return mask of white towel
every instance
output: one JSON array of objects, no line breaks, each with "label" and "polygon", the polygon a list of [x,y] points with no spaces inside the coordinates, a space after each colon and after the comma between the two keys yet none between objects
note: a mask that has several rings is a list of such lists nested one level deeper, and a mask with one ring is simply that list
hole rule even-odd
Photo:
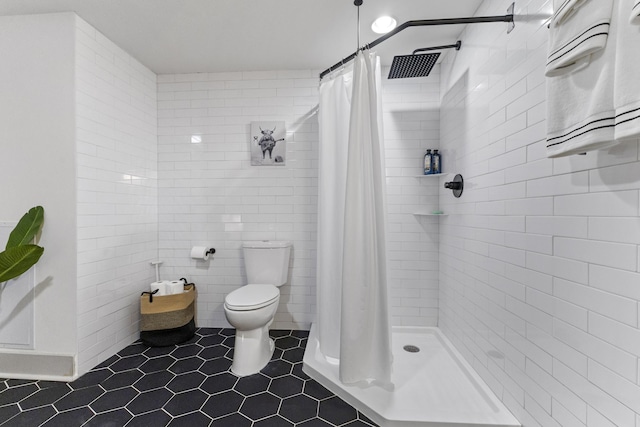
[{"label": "white towel", "polygon": [[620,140],[634,139],[640,137],[640,16],[640,0],[620,0],[620,5],[618,19],[618,28],[615,67],[614,100],[616,120],[615,125],[615,139]]},{"label": "white towel", "polygon": [[632,10],[630,18],[630,23],[633,24],[640,24],[640,0],[635,0],[633,5],[632,6]]},{"label": "white towel", "polygon": [[606,44],[610,28],[610,23],[612,8],[612,0],[554,0],[554,14],[550,22],[551,35],[545,76],[553,76],[568,72],[567,67],[572,68],[580,59],[604,48]]},{"label": "white towel", "polygon": [[[556,70],[557,74],[547,79],[547,157],[559,157],[608,147],[617,144],[614,140],[615,113],[614,102],[615,20],[610,21],[610,33],[605,47],[576,59],[572,64]],[[594,16],[592,9],[588,6],[597,5],[612,14],[611,0],[584,0],[581,7],[561,15],[562,20],[559,24],[550,26],[550,49],[557,45],[554,41],[557,35],[572,32],[562,27],[591,28],[588,20]],[[565,0],[553,0],[556,8],[565,5]],[[617,0],[612,9],[617,9]]]}]

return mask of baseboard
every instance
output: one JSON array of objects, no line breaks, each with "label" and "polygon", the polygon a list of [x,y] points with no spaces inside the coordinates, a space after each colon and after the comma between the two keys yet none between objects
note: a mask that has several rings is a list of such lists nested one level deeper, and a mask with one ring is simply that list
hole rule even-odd
[{"label": "baseboard", "polygon": [[3,351],[0,354],[0,378],[58,381],[73,381],[76,377],[76,369],[75,356],[69,355],[38,353],[31,351],[21,351],[17,350],[12,352]]}]

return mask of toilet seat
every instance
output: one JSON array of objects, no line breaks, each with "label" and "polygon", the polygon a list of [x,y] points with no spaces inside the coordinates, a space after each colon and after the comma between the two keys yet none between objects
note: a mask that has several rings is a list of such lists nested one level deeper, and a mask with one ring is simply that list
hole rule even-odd
[{"label": "toilet seat", "polygon": [[225,305],[229,310],[240,311],[248,311],[262,308],[276,302],[279,297],[279,289],[273,285],[267,284],[248,284],[229,293],[225,298]]}]

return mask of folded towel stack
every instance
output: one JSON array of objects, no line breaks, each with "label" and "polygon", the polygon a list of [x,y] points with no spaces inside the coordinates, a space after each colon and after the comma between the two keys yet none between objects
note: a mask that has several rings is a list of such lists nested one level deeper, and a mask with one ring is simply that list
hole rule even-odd
[{"label": "folded towel stack", "polygon": [[567,73],[567,67],[575,68],[575,64],[580,60],[604,48],[609,34],[612,5],[612,0],[599,0],[595,1],[581,0],[558,0],[554,3],[562,3],[557,6],[550,25],[552,33],[551,42],[549,49],[546,76],[552,76]]},{"label": "folded towel stack", "polygon": [[640,0],[636,0],[632,7],[632,12],[630,18],[630,23],[633,24],[640,24]]},{"label": "folded towel stack", "polygon": [[618,32],[615,65],[614,97],[615,113],[615,139],[619,141],[638,138],[640,134],[640,18],[640,0],[622,0],[619,18],[620,23]]},{"label": "folded towel stack", "polygon": [[637,47],[640,42],[640,26],[630,25],[629,21],[640,24],[640,0],[554,0],[555,13],[550,24],[550,41],[547,68],[547,157],[558,157],[606,148],[615,145],[624,139],[637,138],[640,134],[640,80],[634,74],[640,65]]},{"label": "folded towel stack", "polygon": [[[548,107],[547,130],[547,157],[556,157],[579,153],[603,147],[607,144],[613,145],[614,111],[613,101],[614,51],[604,48],[610,40],[613,24],[611,18],[613,0],[554,0],[554,7],[556,11],[550,26],[550,52],[546,73],[547,77],[547,103]],[[582,36],[591,35],[591,39]]]}]

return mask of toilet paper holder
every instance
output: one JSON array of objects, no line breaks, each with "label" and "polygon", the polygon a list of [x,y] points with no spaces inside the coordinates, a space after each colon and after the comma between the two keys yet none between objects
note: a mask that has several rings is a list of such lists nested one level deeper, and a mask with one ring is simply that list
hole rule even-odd
[{"label": "toilet paper holder", "polygon": [[212,255],[216,253],[215,248],[207,246],[193,246],[191,250],[191,258],[202,261],[207,261]]}]

